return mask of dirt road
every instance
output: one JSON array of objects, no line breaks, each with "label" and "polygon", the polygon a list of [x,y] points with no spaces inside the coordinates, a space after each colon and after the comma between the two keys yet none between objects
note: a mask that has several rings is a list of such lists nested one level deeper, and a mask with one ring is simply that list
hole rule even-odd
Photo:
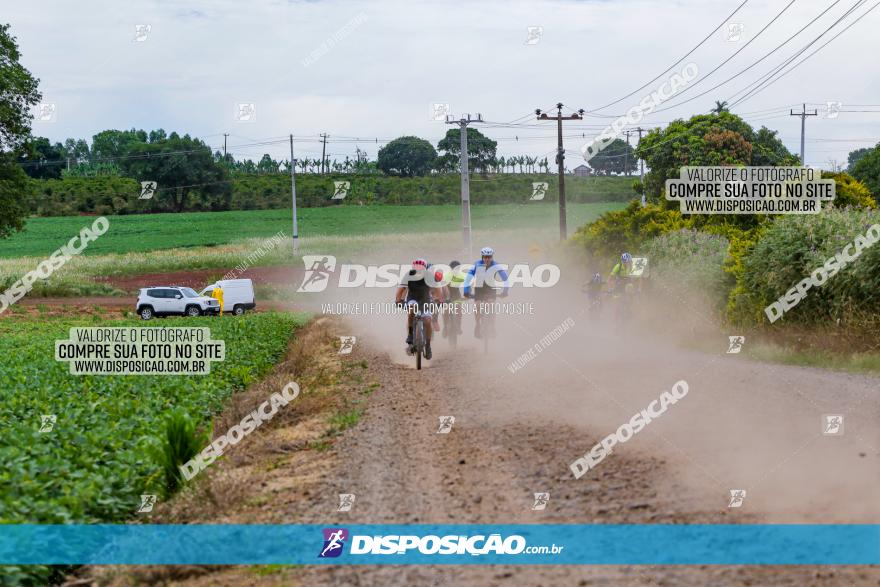
[{"label": "dirt road", "polygon": [[[641,311],[651,318],[619,325],[607,311],[602,319],[589,315],[577,282],[566,279],[556,288],[512,292],[488,354],[472,336],[473,318],[465,315],[461,345],[454,351],[440,337],[434,341],[434,359],[420,372],[403,351],[403,318],[355,312],[328,321],[335,335],[357,335],[353,353],[339,357],[331,347],[313,351],[341,363],[343,371],[358,371],[357,383],[333,394],[360,410],[355,424],[333,438],[331,449],[318,450],[301,436],[319,429],[323,416],[303,417],[274,432],[288,449],[240,449],[245,482],[238,485],[238,500],[189,503],[170,519],[211,523],[880,523],[880,404],[877,399],[880,380],[874,377],[753,362],[728,351],[729,335],[710,323],[694,300],[645,299]],[[203,569],[170,582],[195,585],[560,585],[880,585],[880,569],[867,567],[594,566],[590,567],[339,567],[268,569],[231,568]],[[681,380],[687,381],[688,394],[579,479],[572,474],[570,464]],[[320,302],[388,302],[391,291],[353,289],[322,294]],[[825,415],[843,415],[842,434],[823,434]],[[341,493],[357,495],[351,512],[336,512]],[[535,492],[551,494],[545,510],[532,510]],[[729,508],[730,490],[746,490],[741,507]],[[455,417],[450,433],[438,434],[440,417]],[[566,330],[552,341],[544,337],[565,323]]]}]

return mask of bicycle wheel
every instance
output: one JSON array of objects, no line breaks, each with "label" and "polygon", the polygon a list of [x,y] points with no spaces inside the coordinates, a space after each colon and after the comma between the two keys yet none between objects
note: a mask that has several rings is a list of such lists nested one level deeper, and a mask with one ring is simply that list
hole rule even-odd
[{"label": "bicycle wheel", "polygon": [[458,329],[460,321],[460,316],[455,312],[449,315],[449,320],[447,324],[447,335],[452,349],[457,348]]},{"label": "bicycle wheel", "polygon": [[424,350],[424,324],[420,316],[418,316],[414,325],[413,341],[413,345],[415,352],[417,370],[421,370],[422,354]]}]

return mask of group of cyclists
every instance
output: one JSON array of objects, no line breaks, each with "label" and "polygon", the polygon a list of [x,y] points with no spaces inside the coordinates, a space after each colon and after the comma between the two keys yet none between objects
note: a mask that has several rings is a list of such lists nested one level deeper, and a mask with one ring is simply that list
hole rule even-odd
[{"label": "group of cyclists", "polygon": [[[507,272],[494,260],[495,250],[491,247],[483,247],[480,257],[465,274],[457,260],[450,261],[448,272],[435,267],[424,258],[415,259],[408,273],[404,275],[396,291],[395,303],[408,308],[406,345],[413,345],[413,327],[414,315],[418,312],[424,320],[426,337],[425,359],[432,359],[431,342],[434,333],[440,326],[436,308],[453,306],[461,303],[466,299],[473,299],[476,303],[474,336],[478,338],[495,334],[483,328],[483,318],[486,313],[484,302],[491,302],[499,295],[504,298],[508,294],[509,282]],[[609,274],[607,291],[603,286],[602,274],[596,272],[584,287],[592,307],[598,304],[603,293],[625,298],[635,275],[632,254],[624,252]],[[451,329],[455,329],[455,334],[462,334],[458,308],[444,313],[442,335],[446,336]],[[627,303],[621,302],[618,309],[622,313],[628,311]]]},{"label": "group of cyclists", "polygon": [[[481,256],[465,274],[460,268],[462,264],[455,260],[450,262],[448,272],[436,268],[424,258],[415,259],[408,273],[403,276],[395,295],[395,303],[408,307],[406,345],[413,345],[413,320],[417,311],[424,319],[426,339],[425,358],[430,360],[432,356],[431,343],[434,331],[438,328],[439,318],[434,310],[444,304],[448,307],[460,304],[466,299],[473,299],[476,303],[474,336],[479,339],[484,335],[481,318],[485,312],[483,303],[494,300],[500,288],[500,297],[506,297],[509,289],[508,273],[494,260],[495,253],[493,247],[483,247],[481,251]],[[457,318],[457,309],[444,313],[443,335],[453,328],[461,335],[461,321]]]}]

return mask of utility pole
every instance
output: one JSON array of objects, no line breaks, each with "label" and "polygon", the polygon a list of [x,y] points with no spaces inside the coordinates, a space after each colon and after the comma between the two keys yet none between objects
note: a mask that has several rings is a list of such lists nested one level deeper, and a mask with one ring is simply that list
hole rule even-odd
[{"label": "utility pole", "polygon": [[563,104],[559,102],[556,106],[558,111],[556,116],[549,116],[538,108],[535,111],[538,120],[556,120],[558,131],[558,141],[556,161],[558,165],[559,185],[559,212],[560,240],[563,241],[567,238],[566,205],[564,179],[564,154],[562,130],[562,120],[582,120],[583,109],[578,110],[577,112],[569,116],[562,116],[562,110]]},{"label": "utility pole", "polygon": [[224,158],[224,162],[225,164],[227,153],[227,137],[230,135],[227,133],[223,133],[224,139],[223,152]]},{"label": "utility pole", "polygon": [[476,118],[471,118],[471,114],[464,114],[459,120],[455,120],[453,116],[447,114],[446,124],[457,124],[460,128],[460,162],[461,184],[462,224],[462,234],[464,251],[468,256],[472,255],[471,221],[470,212],[469,183],[469,172],[468,149],[467,128],[469,123],[478,122],[483,122],[481,114],[477,113]]},{"label": "utility pole", "polygon": [[637,131],[634,129],[628,129],[624,131],[626,138],[627,148],[625,151],[625,163],[624,167],[625,173],[627,177],[631,176],[628,165],[629,161],[630,134]]},{"label": "utility pole", "polygon": [[294,256],[297,252],[298,248],[298,232],[297,209],[296,194],[295,171],[296,162],[294,158],[293,135],[290,133],[290,168],[291,176],[292,198],[292,218],[293,240],[293,248]]},{"label": "utility pole", "polygon": [[324,133],[320,135],[323,139],[322,155],[321,166],[321,174],[324,175],[325,163],[326,143],[328,135]]},{"label": "utility pole", "polygon": [[791,116],[797,116],[801,117],[801,131],[800,152],[801,162],[802,166],[806,166],[805,157],[805,120],[807,116],[817,116],[817,112],[814,108],[814,113],[808,113],[806,110],[805,104],[803,104],[801,113],[794,113],[793,109],[789,112]]},{"label": "utility pole", "polygon": [[[639,161],[640,169],[640,183],[642,187],[641,204],[642,208],[646,206],[646,197],[644,189],[644,161],[640,157]],[[636,130],[639,136],[639,145],[641,141],[643,131],[645,130],[640,127],[639,126]]]}]

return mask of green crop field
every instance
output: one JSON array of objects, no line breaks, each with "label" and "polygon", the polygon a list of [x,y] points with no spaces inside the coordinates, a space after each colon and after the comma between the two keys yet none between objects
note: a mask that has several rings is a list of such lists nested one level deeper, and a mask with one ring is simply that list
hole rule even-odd
[{"label": "green crop field", "polygon": [[[63,318],[31,320],[0,320],[0,356],[6,357],[0,364],[0,497],[0,523],[91,523],[132,518],[140,502],[139,494],[160,494],[162,468],[150,457],[147,445],[162,436],[164,416],[172,407],[184,410],[199,422],[206,423],[230,395],[263,376],[283,354],[295,329],[305,323],[305,316],[279,313],[265,313],[227,319],[173,319],[168,326],[210,326],[212,338],[225,340],[226,360],[213,363],[209,374],[201,376],[128,375],[80,376],[68,374],[68,363],[54,361],[54,340],[67,339],[70,326],[102,326],[93,320]],[[40,433],[41,415],[56,414],[57,420],[51,432]],[[119,326],[144,326],[139,320],[116,320],[102,325]]]},{"label": "green crop field", "polygon": [[[252,211],[203,212],[169,214],[109,216],[110,228],[105,234],[89,244],[82,255],[93,256],[114,253],[138,253],[164,249],[219,246],[250,238],[267,238],[281,231],[290,236],[292,231],[290,210],[256,210]],[[377,234],[454,232],[460,230],[460,207],[455,205],[430,205],[408,206],[377,205],[363,206],[348,205],[322,208],[304,208],[299,211],[300,236],[348,236]],[[64,217],[30,218],[24,231],[6,240],[0,240],[0,258],[46,257],[92,223],[95,218],[86,216],[68,216]],[[525,228],[551,230],[558,224],[558,207],[550,201],[525,204],[503,204],[472,206],[472,225],[477,231]],[[568,226],[572,228],[593,220],[602,213],[624,207],[625,203],[568,203]]]}]

